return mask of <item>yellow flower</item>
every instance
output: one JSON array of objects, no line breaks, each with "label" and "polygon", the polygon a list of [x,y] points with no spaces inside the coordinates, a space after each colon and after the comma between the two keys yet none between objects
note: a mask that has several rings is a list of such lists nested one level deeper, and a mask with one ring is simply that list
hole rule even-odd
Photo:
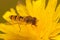
[{"label": "yellow flower", "polygon": [[[25,25],[24,22],[22,26],[21,24],[18,25],[18,24],[14,24],[12,23],[10,18],[8,17],[11,15],[17,15],[14,9],[12,7],[9,12],[8,10],[3,16],[3,18],[9,22],[10,23],[14,25],[10,25],[2,24],[1,22],[0,26],[1,26],[0,30],[6,33],[7,34],[2,34],[1,33],[0,38],[4,38],[6,40],[48,40],[54,38],[55,38],[55,36],[59,34],[60,30],[60,25],[59,21],[60,15],[60,3],[57,8],[58,9],[56,9],[57,3],[57,0],[49,0],[47,6],[45,4],[46,0],[35,0],[37,1],[32,0],[32,3],[31,0],[26,0],[26,5],[25,6],[21,4],[17,5],[16,8],[17,11],[19,15],[25,17],[25,16],[29,16],[36,17],[38,21],[37,20],[37,24],[36,22],[37,26],[33,26],[30,24]],[[20,27],[19,29],[19,25],[20,25]],[[55,8],[56,10],[55,12]],[[45,9],[45,7],[46,7],[46,8]],[[21,28],[21,31],[20,29]],[[20,31],[20,32],[19,33],[19,31]],[[56,36],[56,38],[57,38],[57,37]],[[59,38],[58,37],[58,39],[59,39]]]}]

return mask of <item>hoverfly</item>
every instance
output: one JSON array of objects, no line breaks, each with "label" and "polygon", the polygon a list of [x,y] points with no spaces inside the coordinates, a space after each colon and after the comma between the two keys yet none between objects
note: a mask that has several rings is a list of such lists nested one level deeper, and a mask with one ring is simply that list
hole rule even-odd
[{"label": "hoverfly", "polygon": [[[20,26],[22,22],[25,22],[27,24],[31,24],[35,26],[38,26],[36,25],[37,19],[34,17],[28,16],[24,17],[15,15],[11,15],[10,18],[12,20],[16,21],[20,29],[21,30]],[[20,32],[20,31],[19,30],[19,32]]]},{"label": "hoverfly", "polygon": [[31,24],[36,26],[36,21],[38,20],[34,17],[28,16],[25,17],[12,15],[11,14],[10,19],[18,22],[19,23],[21,22],[19,21],[26,22],[28,25],[28,23],[32,23]]},{"label": "hoverfly", "polygon": [[[18,24],[20,29],[21,29],[19,24],[22,24],[20,23],[25,22],[27,24],[31,24],[35,26],[38,26],[36,25],[37,21],[37,18],[33,17],[28,14],[30,16],[26,16],[22,17],[24,16],[12,15],[8,17],[11,19],[12,22],[12,20],[17,22],[17,24]],[[17,11],[16,12],[17,14]]]},{"label": "hoverfly", "polygon": [[29,23],[36,26],[36,21],[38,20],[34,17],[28,16],[25,17],[12,15],[11,14],[10,19],[18,22],[18,23],[23,22],[27,23],[28,24]]}]

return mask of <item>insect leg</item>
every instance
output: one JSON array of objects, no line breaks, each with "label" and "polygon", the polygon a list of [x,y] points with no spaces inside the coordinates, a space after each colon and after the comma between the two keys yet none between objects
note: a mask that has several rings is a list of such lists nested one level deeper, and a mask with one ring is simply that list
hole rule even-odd
[{"label": "insect leg", "polygon": [[[21,28],[18,22],[19,29],[21,30]],[[19,30],[19,32],[20,32],[20,31]]]}]

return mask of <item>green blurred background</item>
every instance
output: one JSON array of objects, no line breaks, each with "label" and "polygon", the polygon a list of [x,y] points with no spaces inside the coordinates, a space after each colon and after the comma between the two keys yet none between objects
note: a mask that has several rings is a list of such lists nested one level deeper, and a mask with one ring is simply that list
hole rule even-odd
[{"label": "green blurred background", "polygon": [[3,22],[3,23],[7,21],[2,18],[2,17],[5,12],[11,8],[15,8],[16,5],[18,0],[0,0],[0,23]]},{"label": "green blurred background", "polygon": [[[0,23],[5,23],[7,21],[2,18],[2,17],[5,12],[11,8],[14,8],[14,10],[16,6],[18,1],[21,1],[24,2],[24,0],[0,0]],[[45,2],[46,6],[47,6],[47,5],[49,1],[50,0],[46,0],[46,4]],[[59,6],[60,0],[58,0],[58,2],[56,8],[57,8],[58,4]],[[22,2],[20,2],[20,3],[21,3]],[[45,6],[45,8],[46,8],[46,7]]]}]

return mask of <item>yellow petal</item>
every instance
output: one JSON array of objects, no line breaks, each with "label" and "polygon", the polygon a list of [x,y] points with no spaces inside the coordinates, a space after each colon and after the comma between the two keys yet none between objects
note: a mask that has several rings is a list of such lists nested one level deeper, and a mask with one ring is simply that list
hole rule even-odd
[{"label": "yellow petal", "polygon": [[33,14],[32,7],[32,5],[31,0],[26,0],[26,8],[29,15]]},{"label": "yellow petal", "polygon": [[1,30],[6,33],[14,32],[14,33],[18,32],[17,33],[21,30],[20,29],[18,25],[19,24],[10,25],[2,24],[1,22],[0,27],[1,25],[0,30]]},{"label": "yellow petal", "polygon": [[60,35],[55,38],[56,40],[60,40]]},{"label": "yellow petal", "polygon": [[60,18],[60,4],[57,8],[56,13],[58,18],[59,16]]},{"label": "yellow petal", "polygon": [[52,39],[59,40],[60,34],[60,28],[57,28],[53,31],[52,32],[50,35],[50,39]]},{"label": "yellow petal", "polygon": [[[39,18],[38,14],[39,16],[41,13],[42,10],[43,12],[45,5],[45,0],[35,0],[37,1],[33,1],[33,5],[30,1],[30,5],[32,6],[27,5],[29,6],[28,10],[29,9],[28,11],[32,11],[28,13],[31,15],[31,16]],[[27,2],[28,2],[28,1],[27,0]],[[27,6],[26,5],[26,7],[27,7]],[[31,8],[30,9],[30,7],[31,7]]]},{"label": "yellow petal", "polygon": [[45,8],[45,1],[47,0],[37,0],[35,3],[33,0],[33,8],[37,8],[35,9],[39,8],[40,10]]},{"label": "yellow petal", "polygon": [[57,0],[49,0],[47,5],[46,10],[51,11],[52,12],[53,10],[54,12],[57,4]]},{"label": "yellow petal", "polygon": [[[19,30],[18,26],[16,24],[13,26],[13,25],[5,25],[5,24],[0,24],[1,27],[0,28],[1,31],[5,32],[6,34],[3,34],[4,35],[0,34],[0,38],[4,38],[5,40],[16,40],[19,39],[19,40],[22,40],[23,39],[25,40],[26,38],[28,38],[28,40],[35,40],[36,39],[37,40],[38,37],[37,38],[38,34],[36,34],[36,31],[34,29],[32,29],[32,27],[29,25],[26,26],[26,25],[25,26],[23,25],[21,26],[21,30]],[[24,27],[26,27],[24,28]],[[29,26],[29,27],[28,27]],[[20,31],[20,32],[19,32]]]},{"label": "yellow petal", "polygon": [[58,23],[60,16],[60,11],[59,13],[60,9],[60,5],[58,5],[58,6],[55,13],[53,15],[53,22],[54,20],[57,24]]},{"label": "yellow petal", "polygon": [[12,8],[11,7],[10,11],[5,12],[5,14],[3,16],[4,19],[10,23],[11,21],[12,20],[8,17],[12,15],[18,15],[14,12],[16,11]]},{"label": "yellow petal", "polygon": [[28,14],[28,12],[25,6],[21,4],[19,5],[17,5],[16,8],[17,11],[20,16],[27,16]]}]

